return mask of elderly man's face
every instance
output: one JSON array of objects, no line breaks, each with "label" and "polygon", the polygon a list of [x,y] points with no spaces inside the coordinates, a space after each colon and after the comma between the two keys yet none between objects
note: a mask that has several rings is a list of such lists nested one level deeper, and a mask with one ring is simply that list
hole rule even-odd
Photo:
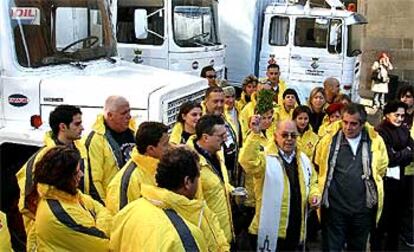
[{"label": "elderly man's face", "polygon": [[296,139],[298,135],[297,127],[293,121],[284,121],[279,123],[278,127],[275,133],[275,140],[278,147],[280,149],[287,154],[291,154],[294,150],[296,146]]},{"label": "elderly man's face", "polygon": [[224,110],[224,101],[225,99],[224,92],[213,92],[209,94],[209,95],[206,99],[205,105],[206,105],[207,114],[220,115],[222,115]]}]

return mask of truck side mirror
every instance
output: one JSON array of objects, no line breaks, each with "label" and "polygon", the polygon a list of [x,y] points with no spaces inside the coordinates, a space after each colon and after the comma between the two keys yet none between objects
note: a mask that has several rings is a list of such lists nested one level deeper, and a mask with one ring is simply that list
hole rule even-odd
[{"label": "truck side mirror", "polygon": [[138,39],[146,39],[148,35],[148,27],[147,10],[143,9],[136,9],[134,12],[134,25],[135,37]]},{"label": "truck side mirror", "polygon": [[329,39],[329,45],[332,46],[336,46],[338,43],[338,30],[336,25],[334,26],[332,26],[330,30]]}]

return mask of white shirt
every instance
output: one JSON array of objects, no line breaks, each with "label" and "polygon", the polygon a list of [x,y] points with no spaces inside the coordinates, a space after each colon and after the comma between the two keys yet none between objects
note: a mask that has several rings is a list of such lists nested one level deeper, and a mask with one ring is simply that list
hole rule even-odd
[{"label": "white shirt", "polygon": [[357,137],[353,138],[348,138],[346,137],[347,140],[350,146],[354,156],[356,155],[357,149],[361,139],[361,134],[362,136],[361,132]]},{"label": "white shirt", "polygon": [[290,155],[285,153],[283,150],[279,149],[280,153],[282,157],[286,162],[290,164],[293,160],[295,156],[296,152],[295,154],[295,150],[294,149]]}]

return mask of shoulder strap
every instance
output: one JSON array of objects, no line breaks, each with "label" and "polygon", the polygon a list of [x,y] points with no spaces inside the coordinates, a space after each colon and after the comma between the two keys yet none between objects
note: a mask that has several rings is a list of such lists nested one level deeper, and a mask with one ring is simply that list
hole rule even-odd
[{"label": "shoulder strap", "polygon": [[96,200],[102,204],[105,205],[104,201],[101,198],[93,182],[92,166],[91,166],[89,150],[91,143],[92,140],[96,132],[95,131],[91,131],[88,136],[85,142],[85,148],[86,148],[88,153],[87,157],[88,161],[88,167],[89,187],[89,193],[91,197],[95,200]]},{"label": "shoulder strap", "polygon": [[119,209],[120,210],[128,204],[128,189],[130,181],[131,176],[133,171],[134,171],[137,166],[134,162],[131,161],[131,162],[127,167],[125,171],[122,175],[120,189]]},{"label": "shoulder strap", "polygon": [[[37,155],[47,146],[43,146],[31,156],[27,162],[26,168],[25,179],[25,199],[31,192],[33,187],[33,174],[35,162]],[[28,208],[27,204],[26,199],[24,201],[24,207],[27,208]]]},{"label": "shoulder strap", "polygon": [[118,168],[119,169],[123,167],[124,163],[122,156],[121,150],[119,145],[114,138],[108,129],[105,132],[105,136],[111,148],[116,160]]},{"label": "shoulder strap", "polygon": [[180,216],[172,209],[164,209],[164,211],[174,226],[179,235],[185,250],[186,251],[192,251],[190,252],[196,251],[198,252],[199,250],[195,241],[195,240],[188,227]]}]

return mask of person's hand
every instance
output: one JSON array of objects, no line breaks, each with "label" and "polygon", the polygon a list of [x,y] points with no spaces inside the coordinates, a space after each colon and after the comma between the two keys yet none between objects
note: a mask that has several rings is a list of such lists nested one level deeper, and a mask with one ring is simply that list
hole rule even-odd
[{"label": "person's hand", "polygon": [[250,119],[249,126],[251,130],[255,133],[260,133],[260,115],[253,115]]},{"label": "person's hand", "polygon": [[317,196],[312,196],[310,201],[310,205],[312,209],[314,209],[319,207],[321,202],[321,198]]}]

